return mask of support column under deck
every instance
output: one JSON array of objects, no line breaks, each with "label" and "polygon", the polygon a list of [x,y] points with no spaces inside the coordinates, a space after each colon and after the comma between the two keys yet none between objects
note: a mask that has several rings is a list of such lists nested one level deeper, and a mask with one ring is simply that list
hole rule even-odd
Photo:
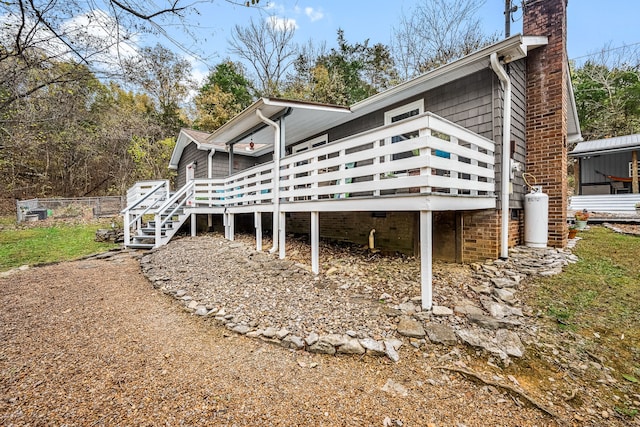
[{"label": "support column under deck", "polygon": [[256,251],[262,251],[262,216],[260,212],[255,212],[254,215],[254,224],[256,232]]},{"label": "support column under deck", "polygon": [[235,239],[235,224],[234,215],[235,214],[232,213],[228,214],[229,239],[230,241],[234,241]]},{"label": "support column under deck", "polygon": [[421,274],[421,298],[422,308],[429,311],[432,307],[432,281],[433,277],[432,272],[432,244],[433,240],[432,235],[432,230],[433,220],[432,211],[420,211],[420,252]]},{"label": "support column under deck", "polygon": [[317,275],[319,272],[319,212],[314,210],[311,214],[311,221],[310,226],[311,230],[311,254],[312,272]]},{"label": "support column under deck", "polygon": [[193,237],[197,236],[196,235],[196,224],[197,226],[196,219],[196,214],[193,214],[193,212],[190,216],[191,235]]},{"label": "support column under deck", "polygon": [[[286,232],[285,228],[286,214],[285,212],[280,212],[279,215],[279,259],[285,259],[286,254],[285,245],[285,240]],[[274,236],[276,232],[274,229]]]},{"label": "support column under deck", "polygon": [[634,150],[632,153],[632,192],[633,194],[637,194],[640,192],[640,188],[638,180],[638,152]]}]

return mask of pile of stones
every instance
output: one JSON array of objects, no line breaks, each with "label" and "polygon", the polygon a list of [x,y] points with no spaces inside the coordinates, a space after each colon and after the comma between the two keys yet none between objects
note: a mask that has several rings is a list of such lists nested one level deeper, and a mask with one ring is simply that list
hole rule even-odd
[{"label": "pile of stones", "polygon": [[[516,247],[512,249],[508,260],[490,260],[472,265],[472,276],[461,292],[445,304],[435,305],[429,310],[422,310],[420,296],[397,301],[392,296],[385,293],[379,295],[381,321],[394,323],[393,336],[366,336],[354,330],[348,330],[344,333],[308,333],[303,336],[293,333],[285,327],[262,326],[260,319],[247,320],[223,307],[196,301],[188,291],[170,286],[171,277],[157,277],[157,263],[162,262],[162,258],[151,253],[141,258],[142,270],[155,286],[183,303],[186,309],[196,315],[209,318],[233,332],[273,343],[288,348],[326,354],[366,354],[374,356],[386,356],[395,361],[399,360],[399,348],[407,342],[416,349],[424,348],[430,343],[452,346],[462,343],[485,350],[499,357],[508,363],[509,357],[521,357],[526,350],[521,338],[535,336],[535,326],[526,320],[534,315],[518,300],[518,292],[529,276],[547,276],[560,273],[565,265],[578,261],[577,257],[567,250]],[[332,315],[340,316],[339,306]],[[275,258],[269,262],[277,263],[284,262]],[[241,250],[240,246],[236,243],[233,249]],[[163,250],[171,250],[170,245]]]}]

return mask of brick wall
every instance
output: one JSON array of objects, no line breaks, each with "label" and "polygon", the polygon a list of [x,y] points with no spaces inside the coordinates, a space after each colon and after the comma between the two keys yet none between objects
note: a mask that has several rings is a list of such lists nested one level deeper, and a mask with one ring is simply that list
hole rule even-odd
[{"label": "brick wall", "polygon": [[500,241],[500,211],[491,209],[488,210],[465,212],[463,218],[462,257],[462,262],[474,262],[483,261],[487,259],[495,259],[499,257]]},{"label": "brick wall", "polygon": [[510,219],[509,224],[509,236],[508,243],[509,247],[511,247],[519,245],[524,244],[524,226],[523,210],[517,210],[518,214],[518,219]]},{"label": "brick wall", "polygon": [[[483,261],[487,259],[497,259],[500,255],[500,234],[501,210],[488,209],[488,210],[465,212],[463,218],[462,261],[466,263]],[[508,243],[509,247],[513,247],[522,243],[523,229],[523,217],[519,209],[518,219],[510,219],[509,224],[509,234]]]},{"label": "brick wall", "polygon": [[526,170],[537,178],[538,183],[549,196],[549,244],[556,247],[565,247],[567,242],[567,226],[566,221],[567,195],[567,92],[568,78],[566,44],[566,14],[567,0],[531,0],[526,3],[523,21],[523,31],[525,35],[540,35],[548,37],[548,45],[532,50],[527,59],[527,82],[526,91],[527,101],[526,124],[527,151]]}]

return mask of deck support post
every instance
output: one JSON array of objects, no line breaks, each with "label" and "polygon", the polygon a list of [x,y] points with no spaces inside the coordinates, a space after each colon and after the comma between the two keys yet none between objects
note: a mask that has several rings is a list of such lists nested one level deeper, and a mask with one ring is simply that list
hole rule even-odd
[{"label": "deck support post", "polygon": [[432,228],[433,223],[432,211],[420,211],[420,252],[421,274],[421,302],[423,310],[430,310],[432,307]]},{"label": "deck support post", "polygon": [[230,241],[234,241],[235,239],[235,224],[234,215],[235,214],[232,213],[228,214],[229,239]]},{"label": "deck support post", "polygon": [[[285,247],[285,243],[286,229],[285,231],[286,213],[284,212],[279,212],[279,259],[285,259],[286,253]],[[274,236],[276,232],[274,229]]]},{"label": "deck support post", "polygon": [[223,213],[223,222],[224,234],[224,238],[228,240],[229,239],[228,222],[228,215],[227,213]]},{"label": "deck support post", "polygon": [[207,217],[207,230],[209,231],[213,231],[213,216],[212,214],[208,214]]},{"label": "deck support post", "polygon": [[196,219],[196,214],[192,213],[190,216],[191,236],[194,237],[196,236],[196,224],[197,226]]},{"label": "deck support post", "polygon": [[311,214],[311,221],[310,225],[311,229],[311,254],[312,272],[317,275],[319,272],[319,212],[314,210]]},{"label": "deck support post", "polygon": [[638,180],[638,152],[634,150],[633,152],[632,150],[632,174],[631,172],[632,180],[632,192],[633,194],[637,194],[640,192],[640,188]]},{"label": "deck support post", "polygon": [[125,245],[129,245],[131,243],[130,238],[130,219],[131,221],[129,209],[127,210],[124,215],[123,221],[124,237],[124,241]]},{"label": "deck support post", "polygon": [[262,217],[261,212],[254,212],[254,224],[256,232],[256,251],[260,252],[261,250],[262,252]]},{"label": "deck support post", "polygon": [[156,213],[154,217],[155,238],[154,241],[154,248],[157,248],[161,246],[161,226],[162,218],[160,214]]}]

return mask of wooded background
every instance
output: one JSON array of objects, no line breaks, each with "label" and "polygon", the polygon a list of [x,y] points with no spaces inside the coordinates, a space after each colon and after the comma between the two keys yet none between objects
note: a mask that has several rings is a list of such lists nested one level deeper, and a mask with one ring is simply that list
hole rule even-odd
[{"label": "wooded background", "polygon": [[[0,2],[0,15],[4,16],[0,47],[0,211],[14,212],[16,199],[40,197],[73,197],[124,194],[129,186],[140,179],[172,178],[167,164],[181,126],[213,132],[261,95],[349,105],[498,40],[498,34],[483,34],[476,13],[483,3],[469,0],[424,0],[416,3],[395,26],[389,45],[348,41],[343,30],[337,31],[335,48],[311,41],[303,45],[293,44],[294,27],[277,27],[268,19],[236,26],[229,39],[229,57],[214,66],[203,83],[193,82],[191,64],[170,44],[136,48],[125,54],[132,32],[152,32],[166,20],[176,20],[188,30],[189,6],[182,6],[183,0],[171,2],[167,8],[152,9],[149,2],[108,0],[109,15],[81,0],[41,3],[20,1]],[[571,63],[573,83],[583,134],[588,140],[640,132],[640,69],[637,51],[613,49],[605,45],[598,54],[578,66]],[[112,37],[97,37],[79,27],[71,28],[65,23],[81,14],[109,29],[119,29]]]}]

